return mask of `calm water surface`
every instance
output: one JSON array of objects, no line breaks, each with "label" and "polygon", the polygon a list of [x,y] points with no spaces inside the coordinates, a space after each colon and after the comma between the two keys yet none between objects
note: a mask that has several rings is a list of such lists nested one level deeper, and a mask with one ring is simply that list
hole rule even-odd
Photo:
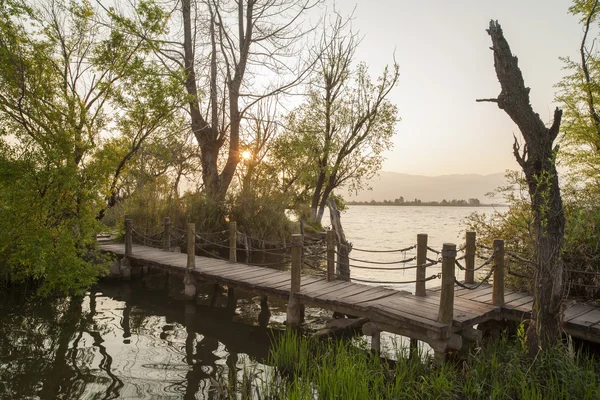
[{"label": "calm water surface", "polygon": [[[285,303],[270,301],[268,310],[261,310],[258,297],[241,294],[235,314],[226,311],[226,297],[221,294],[214,297],[213,287],[200,287],[197,305],[188,305],[181,298],[182,283],[159,272],[150,272],[143,279],[129,283],[103,282],[82,296],[64,299],[24,301],[16,292],[0,298],[0,399],[118,399],[205,399],[216,398],[219,381],[240,378],[244,369],[253,369],[258,376],[270,368],[266,362],[271,341],[285,319]],[[357,249],[397,249],[415,244],[417,233],[428,233],[430,246],[438,248],[445,242],[463,243],[463,219],[473,211],[492,212],[487,208],[353,206],[341,216],[347,237]],[[401,272],[353,270],[352,274],[357,278],[404,281],[415,279],[412,270]],[[352,251],[351,257],[387,261],[411,257],[415,252],[374,254]],[[320,310],[308,310],[307,315],[315,322],[329,314]],[[400,284],[392,287],[411,289],[412,284]]]}]

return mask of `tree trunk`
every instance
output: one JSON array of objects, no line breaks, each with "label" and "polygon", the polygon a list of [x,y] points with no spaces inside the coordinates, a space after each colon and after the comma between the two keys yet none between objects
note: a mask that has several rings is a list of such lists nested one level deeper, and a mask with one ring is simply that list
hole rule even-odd
[{"label": "tree trunk", "polygon": [[545,348],[555,346],[561,337],[561,321],[563,289],[563,268],[560,256],[564,233],[565,221],[555,161],[558,146],[553,147],[553,143],[558,134],[563,110],[555,109],[552,126],[548,129],[531,107],[529,99],[529,89],[525,85],[518,63],[517,57],[513,56],[500,26],[497,22],[491,21],[488,32],[492,39],[495,69],[502,89],[497,99],[485,99],[477,101],[489,101],[497,103],[499,108],[503,109],[518,126],[525,140],[525,144],[522,154],[516,139],[513,148],[514,155],[524,171],[528,186],[534,217],[533,225],[537,249],[534,296],[535,300],[532,312],[532,323],[528,332],[528,340],[530,351],[537,352],[539,348]]},{"label": "tree trunk", "polygon": [[341,223],[340,213],[336,206],[334,201],[330,198],[329,203],[331,224],[336,236],[337,255],[338,254],[336,266],[336,274],[338,278],[346,281],[350,281],[350,277],[349,254],[352,249],[352,243],[347,241]]}]

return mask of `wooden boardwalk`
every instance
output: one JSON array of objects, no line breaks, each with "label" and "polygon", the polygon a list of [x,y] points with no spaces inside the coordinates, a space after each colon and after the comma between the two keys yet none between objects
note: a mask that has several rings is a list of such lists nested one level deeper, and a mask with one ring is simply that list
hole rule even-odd
[{"label": "wooden boardwalk", "polygon": [[[485,284],[474,290],[455,287],[453,321],[451,325],[439,322],[438,317],[440,306],[440,288],[429,289],[426,296],[416,296],[411,293],[387,288],[337,280],[328,281],[321,277],[303,275],[301,279],[300,289],[296,296],[301,304],[318,307],[361,317],[366,317],[381,330],[399,334],[427,342],[437,353],[461,347],[462,339],[478,337],[474,326],[484,322],[503,319],[520,320],[528,318],[533,300],[531,296],[510,291],[505,291],[505,306],[491,305],[492,286]],[[195,256],[195,268],[191,272],[195,279],[222,284],[265,296],[273,296],[286,299],[290,296],[291,276],[290,271],[282,271],[199,256]],[[133,267],[148,266],[160,268],[183,277],[188,261],[188,255],[134,244],[129,261]],[[582,304],[576,304],[566,310],[564,324],[566,332],[575,337],[600,343],[600,309]],[[125,245],[106,242],[99,244],[102,251],[112,253],[120,257],[125,255]]]}]

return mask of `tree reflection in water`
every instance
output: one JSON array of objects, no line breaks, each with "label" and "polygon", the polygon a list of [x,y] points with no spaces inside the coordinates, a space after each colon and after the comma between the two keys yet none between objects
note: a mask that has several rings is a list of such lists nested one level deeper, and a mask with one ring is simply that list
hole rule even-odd
[{"label": "tree reflection in water", "polygon": [[149,282],[117,283],[102,283],[81,297],[24,300],[22,296],[6,294],[0,305],[0,398],[85,399],[148,398],[214,398],[216,381],[235,382],[245,362],[255,363],[260,371],[263,367],[261,362],[267,358],[270,339],[267,325],[269,309],[262,307],[260,327],[236,321],[224,308],[185,303],[168,295],[177,291],[164,285],[164,276],[154,290]]}]

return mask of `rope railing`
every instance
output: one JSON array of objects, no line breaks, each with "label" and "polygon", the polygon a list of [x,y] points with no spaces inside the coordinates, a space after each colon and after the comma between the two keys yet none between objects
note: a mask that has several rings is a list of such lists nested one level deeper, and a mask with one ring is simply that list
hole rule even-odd
[{"label": "rope railing", "polygon": [[352,250],[360,252],[373,253],[389,253],[406,252],[416,248],[417,246],[416,244],[405,248],[398,249],[384,250],[378,250],[364,249],[353,247],[352,246]]},{"label": "rope railing", "polygon": [[210,245],[222,248],[229,248],[229,245],[224,245],[223,243],[228,241],[228,239],[224,239],[218,242],[212,241],[205,238],[196,234],[195,233],[196,238],[204,242],[205,243],[210,244]]},{"label": "rope railing", "polygon": [[201,251],[205,254],[209,256],[210,258],[214,258],[219,259],[225,261],[229,261],[228,259],[220,256],[211,252],[200,246],[196,243],[195,246],[196,249]]},{"label": "rope railing", "polygon": [[[435,265],[441,262],[442,260],[441,258],[435,259],[433,259],[426,257],[426,261],[429,261],[430,264],[428,265]],[[427,265],[429,264],[424,264]]]},{"label": "rope railing", "polygon": [[[495,251],[483,264],[479,266],[472,269],[473,271],[477,271],[485,267],[494,261],[494,260],[496,253]],[[467,268],[461,264],[460,265],[459,259],[455,259],[455,265],[461,270],[466,272]]]},{"label": "rope railing", "polygon": [[283,241],[271,241],[264,239],[260,239],[249,235],[243,232],[237,231],[236,230],[236,234],[239,235],[243,236],[251,240],[256,242],[261,243],[272,245],[279,245],[284,244],[282,245],[287,246],[285,242]]},{"label": "rope railing", "polygon": [[[352,280],[353,281],[364,283],[370,283],[387,285],[408,284],[430,281],[434,279],[441,279],[441,273],[437,273],[439,274],[432,275],[424,279],[419,279],[408,281],[381,281],[364,279],[353,277]],[[340,276],[337,273],[336,276]]]},{"label": "rope railing", "polygon": [[[387,265],[399,264],[411,262],[415,260],[416,260],[416,256],[409,258],[403,260],[386,262],[378,261],[369,261],[361,259],[353,258],[348,256],[348,259],[352,261],[361,262],[370,264]],[[341,255],[338,251],[334,252],[339,256]]]},{"label": "rope railing", "polygon": [[429,246],[427,246],[427,250],[434,253],[439,255],[440,253],[441,255],[441,251],[439,251]]},{"label": "rope railing", "polygon": [[477,285],[471,286],[466,285],[459,281],[455,278],[454,281],[455,284],[465,289],[472,290],[474,290],[478,288],[484,284],[484,283],[488,283],[489,280],[493,274],[494,270],[493,266],[488,273]]}]

